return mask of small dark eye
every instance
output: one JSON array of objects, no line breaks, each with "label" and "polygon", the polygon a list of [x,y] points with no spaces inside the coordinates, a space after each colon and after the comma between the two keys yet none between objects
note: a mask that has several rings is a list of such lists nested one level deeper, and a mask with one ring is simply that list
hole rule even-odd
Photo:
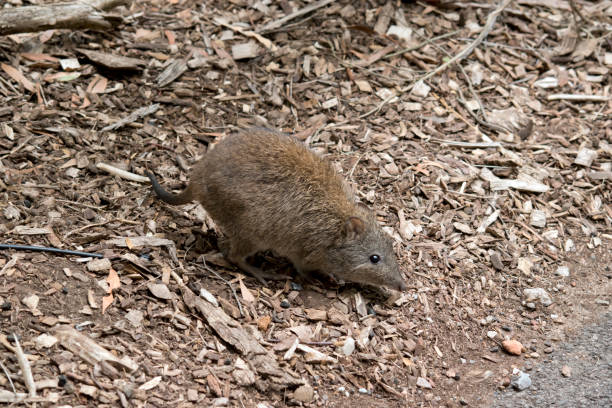
[{"label": "small dark eye", "polygon": [[380,262],[381,259],[379,255],[371,255],[369,259],[370,259],[371,263],[376,264],[379,262]]}]

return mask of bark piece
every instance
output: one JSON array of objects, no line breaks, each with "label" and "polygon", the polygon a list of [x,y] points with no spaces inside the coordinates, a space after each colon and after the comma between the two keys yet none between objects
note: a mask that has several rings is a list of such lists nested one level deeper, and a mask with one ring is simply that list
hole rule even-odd
[{"label": "bark piece", "polygon": [[182,290],[183,298],[187,306],[200,312],[208,323],[223,340],[238,350],[242,355],[255,354],[265,354],[265,350],[252,335],[249,334],[240,324],[225,313],[221,308],[215,307],[211,304],[203,299],[196,296],[189,289],[184,287]]},{"label": "bark piece", "polygon": [[135,70],[139,68],[139,66],[145,65],[145,62],[139,59],[121,56],[97,51],[78,48],[77,50],[93,62],[108,68],[115,69]]},{"label": "bark piece", "polygon": [[51,29],[59,29],[63,28],[78,29],[108,30],[122,21],[120,17],[106,14],[100,11],[108,10],[123,4],[127,4],[129,0],[91,0],[87,2],[61,3],[42,6],[32,6],[1,9],[0,14],[0,35],[41,31]]}]

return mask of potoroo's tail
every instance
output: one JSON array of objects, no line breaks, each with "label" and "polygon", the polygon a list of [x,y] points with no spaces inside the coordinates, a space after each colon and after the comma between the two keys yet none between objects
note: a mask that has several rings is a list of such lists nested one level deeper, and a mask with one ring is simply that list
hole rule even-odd
[{"label": "potoroo's tail", "polygon": [[151,180],[152,187],[154,191],[159,198],[165,202],[172,205],[179,205],[188,203],[193,201],[193,196],[191,190],[191,184],[182,192],[178,194],[173,194],[166,191],[158,182],[155,176],[149,171],[145,171],[146,176]]}]

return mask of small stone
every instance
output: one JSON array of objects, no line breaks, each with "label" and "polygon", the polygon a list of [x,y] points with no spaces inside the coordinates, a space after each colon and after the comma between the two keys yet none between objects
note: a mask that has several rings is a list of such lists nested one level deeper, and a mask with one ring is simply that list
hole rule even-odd
[{"label": "small stone", "polygon": [[553,347],[548,347],[543,350],[545,352],[543,353],[549,354],[553,352],[554,351]]},{"label": "small stone", "polygon": [[419,387],[427,389],[432,389],[432,387],[429,381],[422,377],[418,377],[417,380],[416,385]]},{"label": "small stone", "polygon": [[523,372],[515,368],[513,374],[511,382],[512,386],[519,391],[522,391],[530,387],[532,383],[530,375]]},{"label": "small stone", "polygon": [[515,340],[504,340],[502,343],[504,350],[513,355],[521,355],[521,354],[525,349],[524,347],[519,341]]},{"label": "small stone", "polygon": [[365,388],[359,388],[358,391],[359,393],[364,394],[369,394],[369,391]]},{"label": "small stone", "polygon": [[489,351],[493,353],[497,353],[499,351],[499,347],[498,346],[494,346],[490,348]]},{"label": "small stone", "polygon": [[269,326],[271,322],[271,317],[268,315],[267,315],[260,317],[257,321],[257,325],[260,331],[265,332],[267,331]]},{"label": "small stone", "polygon": [[95,386],[92,386],[83,384],[80,386],[79,393],[82,394],[86,395],[91,398],[95,398],[97,396],[98,390]]},{"label": "small stone", "polygon": [[411,93],[416,96],[418,97],[425,98],[428,94],[431,89],[431,87],[430,87],[422,81],[418,81],[414,86]]},{"label": "small stone", "polygon": [[555,274],[558,276],[564,277],[568,277],[570,274],[570,272],[569,267],[565,266],[559,266],[556,271]]},{"label": "small stone", "polygon": [[35,310],[37,307],[39,302],[39,298],[37,295],[33,294],[28,296],[27,296],[22,299],[22,303],[26,306],[31,310]]},{"label": "small stone", "polygon": [[291,306],[288,300],[285,299],[280,302],[280,306],[285,309],[287,309]]},{"label": "small stone", "polygon": [[99,272],[106,271],[110,270],[111,266],[112,266],[110,260],[106,258],[103,258],[99,259],[94,259],[92,260],[87,263],[87,267],[88,271],[93,272]]},{"label": "small stone", "polygon": [[571,375],[571,367],[564,365],[561,369],[561,374],[565,377],[570,377]]},{"label": "small stone", "polygon": [[302,285],[299,285],[301,284],[295,282],[291,282],[290,285],[291,290],[294,291],[302,291],[303,289]]},{"label": "small stone", "polygon": [[34,339],[36,344],[37,348],[48,348],[52,346],[57,343],[58,339],[56,337],[46,334],[43,333]]},{"label": "small stone", "polygon": [[494,330],[490,331],[487,331],[487,337],[492,338],[490,339],[494,339],[497,335],[498,333]]},{"label": "small stone", "polygon": [[306,384],[299,387],[295,390],[293,395],[296,400],[301,402],[305,402],[306,403],[312,401],[314,397],[314,390],[310,385]]},{"label": "small stone", "polygon": [[542,304],[542,305],[546,307],[552,304],[552,300],[550,296],[545,289],[541,288],[528,288],[523,291],[524,296],[526,302],[530,302],[535,300],[539,300]]},{"label": "small stone", "polygon": [[448,378],[452,378],[455,379],[457,375],[456,371],[452,369],[450,369],[446,371],[445,374]]}]

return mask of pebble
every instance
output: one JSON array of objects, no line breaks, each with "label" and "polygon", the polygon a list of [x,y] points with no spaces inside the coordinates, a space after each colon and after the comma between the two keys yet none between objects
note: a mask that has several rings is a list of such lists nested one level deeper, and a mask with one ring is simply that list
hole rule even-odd
[{"label": "pebble", "polygon": [[93,272],[97,272],[106,271],[110,270],[111,266],[112,266],[110,260],[107,258],[103,258],[99,259],[94,259],[92,260],[87,263],[87,267],[88,271]]},{"label": "pebble", "polygon": [[523,291],[523,293],[526,299],[524,300],[527,302],[538,300],[542,303],[543,306],[548,306],[552,304],[552,300],[550,296],[545,289],[541,288],[528,288]]},{"label": "pebble", "polygon": [[569,267],[565,266],[559,266],[556,271],[555,273],[557,276],[566,277],[570,275],[570,272]]},{"label": "pebble", "polygon": [[309,402],[313,400],[314,396],[314,390],[310,385],[306,384],[297,388],[294,392],[294,399],[301,402]]},{"label": "pebble", "polygon": [[498,333],[494,330],[490,330],[492,331],[487,331],[487,337],[492,338],[490,339],[494,339],[497,335]]},{"label": "pebble", "polygon": [[280,306],[285,309],[289,308],[291,306],[288,300],[285,299],[280,302]]},{"label": "pebble", "polygon": [[426,379],[422,377],[418,377],[417,380],[416,385],[419,387],[427,389],[432,389],[432,387],[430,383]]},{"label": "pebble", "polygon": [[607,306],[611,305],[610,304],[610,302],[606,300],[600,299],[598,299],[594,302],[600,305]]},{"label": "pebble", "polygon": [[369,391],[365,388],[359,388],[358,392],[362,394],[369,394]]},{"label": "pebble", "polygon": [[292,291],[299,291],[303,290],[303,288],[301,284],[295,282],[291,282],[290,286]]},{"label": "pebble", "polygon": [[522,351],[524,347],[521,343],[515,340],[504,340],[502,343],[503,348],[510,354],[517,355],[521,355]]},{"label": "pebble", "polygon": [[520,392],[530,387],[532,383],[530,375],[523,372],[515,368],[513,372],[513,376],[511,380],[511,385]]},{"label": "pebble", "polygon": [[571,367],[564,365],[561,369],[561,374],[565,377],[570,377],[571,375]]}]

